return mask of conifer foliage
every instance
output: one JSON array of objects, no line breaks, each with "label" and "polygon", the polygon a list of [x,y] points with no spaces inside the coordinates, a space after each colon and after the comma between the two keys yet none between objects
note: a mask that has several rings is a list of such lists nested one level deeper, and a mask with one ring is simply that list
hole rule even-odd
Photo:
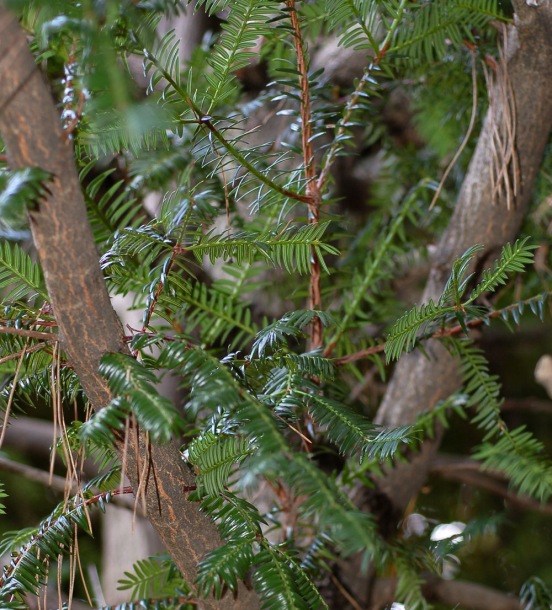
[{"label": "conifer foliage", "polygon": [[[8,558],[0,579],[0,607],[28,609],[30,596],[40,597],[66,561],[75,580],[79,537],[94,533],[96,508],[108,512],[113,498],[141,490],[121,486],[121,448],[138,428],[153,446],[178,441],[180,464],[196,476],[187,500],[216,523],[223,543],[203,556],[193,576],[181,573],[171,554],[141,559],[119,584],[135,603],[117,608],[216,608],[237,594],[242,580],[257,593],[258,608],[304,610],[335,607],[327,589],[343,590],[336,565],[350,557],[360,558],[361,579],[395,578],[393,600],[411,610],[431,607],[424,597],[425,578],[441,576],[446,556],[484,531],[479,514],[466,526],[474,535],[448,541],[447,553],[426,533],[414,537],[404,528],[387,534],[378,514],[359,508],[352,490],[374,491],[394,463],[409,461],[438,430],[467,418],[475,439],[466,450],[484,472],[500,473],[514,493],[543,504],[552,497],[552,464],[543,441],[525,424],[512,426],[504,414],[501,383],[471,333],[475,327],[542,323],[549,287],[534,270],[534,257],[546,229],[544,219],[528,221],[524,235],[478,266],[486,244],[474,244],[453,263],[441,296],[416,305],[417,293],[401,294],[401,279],[427,264],[427,244],[443,233],[468,160],[462,159],[440,191],[439,207],[430,206],[443,166],[439,153],[394,142],[381,110],[400,83],[409,86],[414,107],[430,102],[438,86],[431,82],[445,65],[459,92],[455,126],[439,104],[433,117],[421,110],[415,119],[422,133],[444,124],[458,146],[469,126],[466,113],[501,42],[496,29],[512,20],[511,7],[499,0],[411,2],[404,0],[197,0],[191,7],[173,0],[92,2],[13,0],[4,4],[18,15],[38,65],[49,80],[80,177],[88,217],[107,289],[141,314],[141,324],[121,331],[130,352],[104,353],[98,370],[113,399],[93,411],[60,339],[43,272],[30,244],[29,218],[47,199],[54,176],[42,168],[11,169],[8,150],[0,153],[0,295],[2,299],[0,341],[0,406],[6,419],[53,406],[56,421],[66,418],[56,449],[69,470],[67,497],[36,525],[3,534],[0,550]],[[374,422],[374,402],[362,396],[367,379],[380,388],[391,376],[393,363],[414,350],[426,355],[426,342],[437,339],[456,357],[463,387],[409,424],[386,428]],[[362,210],[346,211],[336,171],[368,150],[375,152],[380,166]],[[342,48],[365,54],[365,69],[347,85],[334,83],[332,74],[310,67],[317,48],[334,37]],[[159,35],[160,18],[177,16],[184,11],[205,11],[213,28],[189,58],[183,61],[175,31]],[[526,609],[548,608],[552,594],[537,575],[524,583],[519,601]],[[248,92],[241,75],[258,63],[266,75],[261,91]],[[84,484],[75,469],[86,459],[94,460],[99,474]],[[166,375],[178,380],[179,394],[168,398],[159,387]],[[141,59],[148,86],[140,92],[132,66]],[[480,127],[485,104],[480,101],[472,118]],[[550,191],[550,173],[544,173],[540,195]],[[143,203],[154,196],[160,203],[154,212]],[[280,127],[276,135],[265,126],[277,117]]]}]

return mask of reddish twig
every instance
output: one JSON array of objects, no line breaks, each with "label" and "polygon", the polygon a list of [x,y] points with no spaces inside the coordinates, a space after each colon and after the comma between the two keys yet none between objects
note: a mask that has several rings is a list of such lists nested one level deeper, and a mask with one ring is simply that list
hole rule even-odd
[{"label": "reddish twig", "polygon": [[44,332],[5,326],[0,326],[0,333],[10,334],[17,335],[30,338],[39,339],[48,342],[57,342],[58,338],[57,334],[49,333]]},{"label": "reddish twig", "polygon": [[162,276],[159,280],[154,296],[148,308],[147,314],[142,329],[142,333],[144,333],[149,325],[151,317],[157,304],[159,298],[164,288],[166,280],[172,268],[177,256],[184,252],[184,250],[178,241],[172,249],[171,257],[167,264]]},{"label": "reddish twig", "polygon": [[[321,201],[320,190],[316,176],[316,171],[312,141],[311,106],[307,62],[301,30],[294,0],[286,0],[286,4],[290,10],[290,18],[293,31],[297,60],[297,64],[301,94],[300,111],[301,115],[303,163],[306,181],[306,191],[308,199],[309,224],[318,224]],[[309,288],[309,302],[308,307],[313,310],[321,310],[321,264],[315,249],[311,247],[311,270]],[[315,317],[312,322],[310,344],[310,350],[320,348],[323,339],[322,324],[320,318]]]},{"label": "reddish twig", "polygon": [[[21,550],[17,556],[11,560],[9,567],[4,571],[0,581],[0,587],[3,587],[8,579],[13,575],[21,561],[26,557],[29,550],[35,545],[38,540],[44,538],[46,532],[56,525],[59,519],[66,517],[62,516],[57,519],[51,521],[45,524],[40,532],[37,533]],[[111,496],[115,496],[121,494],[127,494],[132,493],[132,489],[129,485],[113,490],[97,494],[77,504],[71,508],[69,512],[73,511],[81,507],[85,507],[90,506],[99,502],[108,500]]]},{"label": "reddish twig", "polygon": [[[333,364],[339,366],[361,360],[375,354],[383,352],[386,346],[386,341],[360,351],[333,360]],[[519,308],[520,303],[515,303],[498,310],[491,312],[485,316],[465,322],[464,327],[468,329],[474,329],[486,323],[490,320],[500,317],[506,312]],[[459,324],[452,327],[443,328],[435,332],[420,336],[417,340],[417,342],[430,339],[441,339],[462,334],[465,329]],[[542,295],[539,295],[520,302],[526,304],[542,298]]]}]

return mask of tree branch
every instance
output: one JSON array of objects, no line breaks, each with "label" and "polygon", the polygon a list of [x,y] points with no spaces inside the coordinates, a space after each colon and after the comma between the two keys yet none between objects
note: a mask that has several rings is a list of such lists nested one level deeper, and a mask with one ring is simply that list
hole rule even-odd
[{"label": "tree branch", "polygon": [[514,505],[522,509],[535,511],[547,515],[552,515],[552,504],[544,504],[526,496],[520,496],[510,490],[503,476],[499,473],[481,471],[479,462],[469,458],[439,455],[430,463],[430,473],[444,479],[456,481],[491,492],[504,498]]},{"label": "tree branch", "polygon": [[[514,239],[530,202],[534,182],[552,127],[552,81],[547,77],[552,71],[552,4],[548,2],[527,10],[526,6],[515,16],[514,25],[506,29],[509,89],[514,97],[516,119],[516,148],[519,162],[520,186],[514,205],[507,209],[505,192],[494,205],[496,174],[493,140],[497,133],[510,134],[510,126],[503,124],[509,113],[501,111],[512,102],[499,94],[506,88],[498,82],[491,94],[494,106],[487,116],[452,217],[435,253],[422,301],[437,300],[443,289],[453,261],[474,243],[484,244],[485,249],[476,264],[480,265],[497,254],[503,244]],[[455,360],[437,340],[426,343],[427,356],[417,351],[401,358],[377,415],[377,422],[389,426],[398,426],[413,422],[418,413],[429,409],[456,390],[460,384]],[[423,484],[440,439],[432,443],[426,442],[420,454],[416,455],[409,464],[403,464],[390,471],[382,481],[381,490],[386,494],[397,511],[401,512]]]},{"label": "tree branch", "polygon": [[[424,595],[429,601],[438,602],[448,607],[475,610],[522,610],[519,601],[516,597],[482,585],[460,580],[445,580],[432,576],[427,576],[422,587]],[[390,578],[376,581],[371,602],[368,608],[372,610],[379,610],[393,603],[397,580]]]},{"label": "tree branch", "polygon": [[[110,403],[111,397],[106,381],[98,374],[99,359],[107,352],[129,352],[123,340],[123,330],[112,306],[98,262],[98,257],[87,215],[71,144],[64,136],[53,100],[28,49],[24,33],[0,1],[0,132],[6,145],[8,161],[12,168],[37,166],[52,173],[54,177],[49,187],[51,195],[42,202],[40,209],[30,214],[32,231],[59,330],[61,344],[91,403],[97,411]],[[183,467],[176,441],[164,446],[150,448],[143,434],[130,433],[128,451],[125,457],[126,473],[134,489],[144,489],[148,517],[187,581],[193,585],[198,563],[206,553],[220,545],[221,541],[215,524],[198,511],[198,505],[187,501],[182,489],[195,485],[195,480],[191,472]],[[228,594],[221,600],[207,600],[201,604],[205,609],[258,608],[257,596],[242,585],[235,600]],[[149,459],[145,480],[141,480],[142,465]]]}]

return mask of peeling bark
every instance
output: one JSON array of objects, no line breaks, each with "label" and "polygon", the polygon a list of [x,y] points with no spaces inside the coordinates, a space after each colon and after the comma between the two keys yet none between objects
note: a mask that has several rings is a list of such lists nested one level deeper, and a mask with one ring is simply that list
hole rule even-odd
[{"label": "peeling bark", "polygon": [[[514,100],[517,136],[515,146],[519,163],[519,188],[514,205],[508,210],[505,194],[493,203],[493,158],[492,133],[497,129],[506,134],[508,127],[500,123],[507,116],[504,105],[512,102],[502,98],[497,89],[502,85],[498,82],[491,96],[496,105],[493,110],[495,122],[487,115],[452,217],[434,255],[429,276],[421,302],[438,299],[448,278],[453,261],[472,245],[479,244],[485,246],[475,262],[476,266],[489,264],[499,253],[502,246],[515,238],[530,202],[534,183],[552,128],[552,79],[552,3],[549,1],[531,9],[519,1],[514,3],[517,11],[513,25],[507,28],[507,69]],[[420,412],[432,409],[438,401],[447,397],[460,386],[456,361],[438,341],[432,340],[425,346],[429,359],[418,351],[404,356],[399,362],[377,415],[377,422],[388,427],[412,423]],[[434,442],[426,442],[421,452],[407,464],[400,465],[387,473],[380,486],[395,508],[402,512],[426,479],[429,464],[438,447],[439,438]]]},{"label": "peeling bark", "polygon": [[[534,184],[552,128],[552,79],[552,0],[547,0],[531,8],[522,0],[513,2],[516,10],[514,23],[507,28],[507,68],[516,120],[515,150],[519,164],[519,186],[514,205],[508,209],[505,194],[493,203],[493,150],[491,139],[493,131],[506,131],[507,126],[499,123],[508,117],[500,104],[512,104],[512,99],[501,98],[498,91],[493,91],[495,123],[487,116],[449,224],[432,257],[431,267],[420,303],[438,299],[448,278],[453,261],[475,243],[485,246],[474,263],[476,269],[483,269],[494,261],[504,243],[514,240],[530,203]],[[413,423],[419,413],[433,409],[437,402],[449,396],[461,386],[457,362],[436,339],[424,344],[426,355],[416,351],[400,358],[376,417],[376,423],[391,427]],[[440,444],[442,432],[437,430],[434,440],[426,439],[418,453],[409,456],[409,462],[401,462],[386,470],[384,476],[376,480],[376,491],[358,486],[352,493],[353,500],[362,509],[373,513],[380,523],[380,530],[385,536],[394,534],[405,511],[426,481]],[[378,595],[370,576],[359,578],[360,563],[357,557],[341,562],[336,569],[342,584],[362,607],[369,607]],[[340,596],[338,604],[344,608],[353,608]],[[496,82],[495,87],[501,87],[504,83]]]},{"label": "peeling bark", "polygon": [[[111,398],[106,382],[98,374],[99,359],[107,352],[129,352],[122,339],[122,327],[112,307],[101,271],[75,164],[73,148],[61,130],[60,120],[51,95],[28,49],[25,37],[17,22],[0,2],[0,132],[6,145],[9,163],[12,168],[37,166],[52,173],[54,177],[49,186],[51,193],[41,204],[40,209],[31,213],[31,228],[58,326],[62,346],[95,411],[105,407]],[[141,483],[144,490],[148,517],[186,580],[192,585],[196,575],[196,566],[206,553],[222,543],[215,524],[198,510],[198,504],[187,502],[183,489],[194,485],[194,477],[190,471],[183,467],[176,442],[160,447],[148,447],[143,433],[131,433],[126,458],[126,473],[136,491]],[[211,599],[200,602],[200,607],[207,609],[256,609],[259,601],[254,592],[241,585],[237,598],[228,593],[221,601]],[[149,457],[149,465],[143,473],[143,465]]]}]

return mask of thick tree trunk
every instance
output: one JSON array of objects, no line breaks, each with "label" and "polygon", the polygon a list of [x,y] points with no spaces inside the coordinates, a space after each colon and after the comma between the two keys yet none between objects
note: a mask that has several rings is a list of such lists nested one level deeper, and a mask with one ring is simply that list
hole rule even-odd
[{"label": "thick tree trunk", "polygon": [[[0,132],[6,145],[9,163],[12,168],[37,166],[52,173],[54,178],[49,187],[52,193],[31,216],[31,228],[58,326],[61,344],[93,407],[97,410],[107,405],[111,398],[106,382],[98,374],[99,359],[107,352],[128,351],[122,339],[122,328],[111,304],[100,268],[75,164],[73,148],[61,130],[60,119],[52,98],[28,49],[25,37],[16,21],[0,1]],[[148,517],[188,582],[192,585],[196,574],[196,566],[206,553],[222,544],[216,526],[204,515],[199,512],[197,504],[188,502],[183,490],[194,484],[194,477],[182,464],[177,444],[146,448],[145,435],[131,433],[126,458],[126,473],[135,490],[141,485],[144,490]],[[202,601],[199,607],[213,609],[254,609],[258,607],[257,595],[242,585],[236,600],[229,593],[221,600]],[[143,466],[148,459],[149,467],[144,470]]]}]

